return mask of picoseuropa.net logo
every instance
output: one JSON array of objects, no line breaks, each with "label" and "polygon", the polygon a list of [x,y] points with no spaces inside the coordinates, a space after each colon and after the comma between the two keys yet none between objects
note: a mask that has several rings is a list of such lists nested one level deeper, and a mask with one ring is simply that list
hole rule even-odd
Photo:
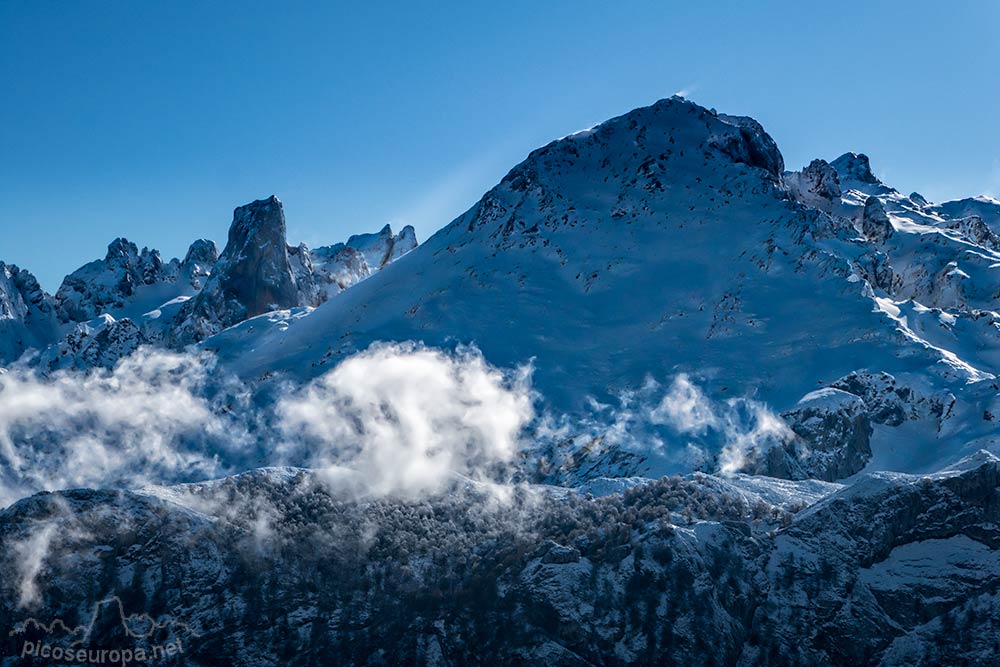
[{"label": "picoseuropa.net logo", "polygon": [[145,614],[127,615],[121,600],[116,596],[95,603],[89,624],[69,627],[62,619],[56,619],[47,624],[36,618],[28,618],[17,625],[9,634],[19,639],[18,652],[22,659],[49,660],[63,664],[98,665],[140,665],[183,656],[186,648],[185,642],[201,635],[184,623],[173,619],[159,620]]}]

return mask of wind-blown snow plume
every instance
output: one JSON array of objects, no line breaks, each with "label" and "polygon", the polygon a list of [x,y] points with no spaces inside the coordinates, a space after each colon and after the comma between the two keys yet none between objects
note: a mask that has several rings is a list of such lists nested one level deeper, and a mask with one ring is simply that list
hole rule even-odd
[{"label": "wind-blown snow plume", "polygon": [[360,482],[363,490],[378,495],[412,496],[437,491],[453,474],[478,477],[493,465],[511,461],[517,451],[522,430],[533,416],[529,368],[508,374],[488,365],[476,349],[461,349],[453,354],[408,344],[376,345],[340,363],[337,367],[278,403],[277,411],[280,427],[285,435],[284,454],[294,460],[305,456],[309,465],[323,467],[340,481]]},{"label": "wind-blown snow plume", "polygon": [[94,370],[87,373],[59,372],[43,378],[29,371],[13,370],[0,377],[0,506],[39,489],[135,485],[187,476],[205,477],[221,470],[217,458],[206,452],[238,446],[241,441],[240,430],[213,410],[203,392],[211,370],[211,361],[204,357],[143,349],[121,361],[112,371]]}]

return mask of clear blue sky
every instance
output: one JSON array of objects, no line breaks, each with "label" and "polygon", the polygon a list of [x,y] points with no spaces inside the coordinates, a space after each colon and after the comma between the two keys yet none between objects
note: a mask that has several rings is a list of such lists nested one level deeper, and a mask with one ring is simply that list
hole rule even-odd
[{"label": "clear blue sky", "polygon": [[423,239],[471,205],[535,146],[679,91],[720,111],[752,115],[776,138],[790,169],[849,150],[868,152],[877,173],[902,191],[918,190],[933,200],[1000,191],[1000,2],[805,3],[801,2],[457,2],[336,5],[156,2],[0,2],[0,259],[30,268],[51,291],[69,270],[104,254],[107,243],[119,234],[171,256],[181,255],[194,237],[212,237],[222,246],[234,206],[274,193],[284,200],[291,241],[320,246],[385,224],[414,224]]}]

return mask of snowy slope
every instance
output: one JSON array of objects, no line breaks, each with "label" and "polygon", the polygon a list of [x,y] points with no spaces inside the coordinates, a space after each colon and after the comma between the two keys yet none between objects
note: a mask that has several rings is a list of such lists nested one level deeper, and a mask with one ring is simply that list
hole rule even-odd
[{"label": "snowy slope", "polygon": [[1000,200],[989,196],[977,196],[974,197],[950,201],[929,207],[932,212],[947,218],[961,218],[977,216],[996,233],[1000,233]]},{"label": "snowy slope", "polygon": [[[749,140],[739,124],[682,100],[667,100],[556,142],[532,154],[473,208],[392,267],[270,339],[254,341],[254,351],[238,348],[222,351],[238,367],[248,369],[296,367],[332,351],[335,357],[379,339],[417,339],[436,346],[452,339],[476,343],[493,362],[509,366],[536,357],[536,379],[545,395],[567,407],[590,393],[600,396],[640,383],[647,373],[661,377],[683,367],[734,388],[752,376],[769,399],[788,402],[858,366],[858,360],[890,357],[900,337],[878,325],[884,318],[862,294],[862,285],[849,282],[851,258],[865,250],[853,230],[790,202],[779,187],[780,156],[766,134]],[[771,170],[747,163],[770,152]],[[817,358],[819,348],[839,350],[835,357]],[[933,362],[933,355],[919,355],[918,364]]]}]

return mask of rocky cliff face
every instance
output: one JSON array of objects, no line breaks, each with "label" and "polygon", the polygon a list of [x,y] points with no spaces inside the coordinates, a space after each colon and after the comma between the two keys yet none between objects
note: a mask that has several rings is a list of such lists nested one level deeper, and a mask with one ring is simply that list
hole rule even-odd
[{"label": "rocky cliff face", "polygon": [[233,324],[265,312],[304,305],[292,266],[286,242],[286,226],[282,204],[276,197],[272,196],[235,209],[227,243],[203,288],[180,312],[171,339],[178,344],[197,342]]},{"label": "rocky cliff face", "polygon": [[[403,228],[397,236],[393,234],[391,226],[387,224],[377,234],[365,234],[350,236],[344,247],[353,248],[362,254],[371,271],[376,271],[415,248],[417,244],[413,227],[408,225]],[[335,251],[337,247],[332,247],[326,252]]]},{"label": "rocky cliff face", "polygon": [[189,284],[196,290],[200,290],[205,280],[211,273],[219,257],[219,253],[215,243],[207,239],[199,239],[191,244],[184,258],[180,263],[179,268],[181,279]]},{"label": "rocky cliff face", "polygon": [[836,159],[830,164],[837,173],[840,180],[850,184],[856,184],[883,187],[885,186],[872,172],[870,161],[867,155],[850,152],[842,155]]},{"label": "rocky cliff face", "polygon": [[40,286],[32,274],[15,266],[0,262],[0,364],[8,363],[16,360],[27,350],[43,348],[58,338],[58,316],[55,302]]},{"label": "rocky cliff face", "polygon": [[69,369],[81,371],[113,368],[120,360],[136,351],[140,346],[149,342],[139,327],[130,319],[115,320],[112,316],[105,314],[90,321],[76,324],[73,329],[58,341],[41,352],[36,362],[38,367],[47,371],[54,371],[58,369]]},{"label": "rocky cliff face", "polygon": [[870,444],[872,432],[871,418],[865,402],[858,396],[836,388],[826,388],[808,394],[800,400],[792,410],[782,413],[781,417],[788,425],[791,432],[782,442],[761,451],[751,452],[748,464],[743,467],[744,472],[794,480],[813,479],[832,481],[847,478],[862,470],[869,463],[872,454]]},{"label": "rocky cliff face", "polygon": [[894,230],[881,202],[877,197],[871,196],[866,201],[862,212],[861,221],[862,232],[872,243],[882,243],[893,235]]},{"label": "rocky cliff face", "polygon": [[842,193],[840,185],[840,179],[836,169],[824,160],[820,159],[815,159],[800,172],[793,172],[786,174],[786,180],[789,188],[795,192],[796,196],[810,200],[812,204],[826,205],[840,198]]},{"label": "rocky cliff face", "polygon": [[308,256],[310,267],[308,271],[315,292],[309,299],[311,305],[317,305],[386,267],[392,262],[414,249],[418,245],[412,225],[404,227],[399,234],[394,234],[390,225],[386,225],[377,233],[351,236],[346,243],[339,243],[310,250],[302,246],[301,256]]}]

